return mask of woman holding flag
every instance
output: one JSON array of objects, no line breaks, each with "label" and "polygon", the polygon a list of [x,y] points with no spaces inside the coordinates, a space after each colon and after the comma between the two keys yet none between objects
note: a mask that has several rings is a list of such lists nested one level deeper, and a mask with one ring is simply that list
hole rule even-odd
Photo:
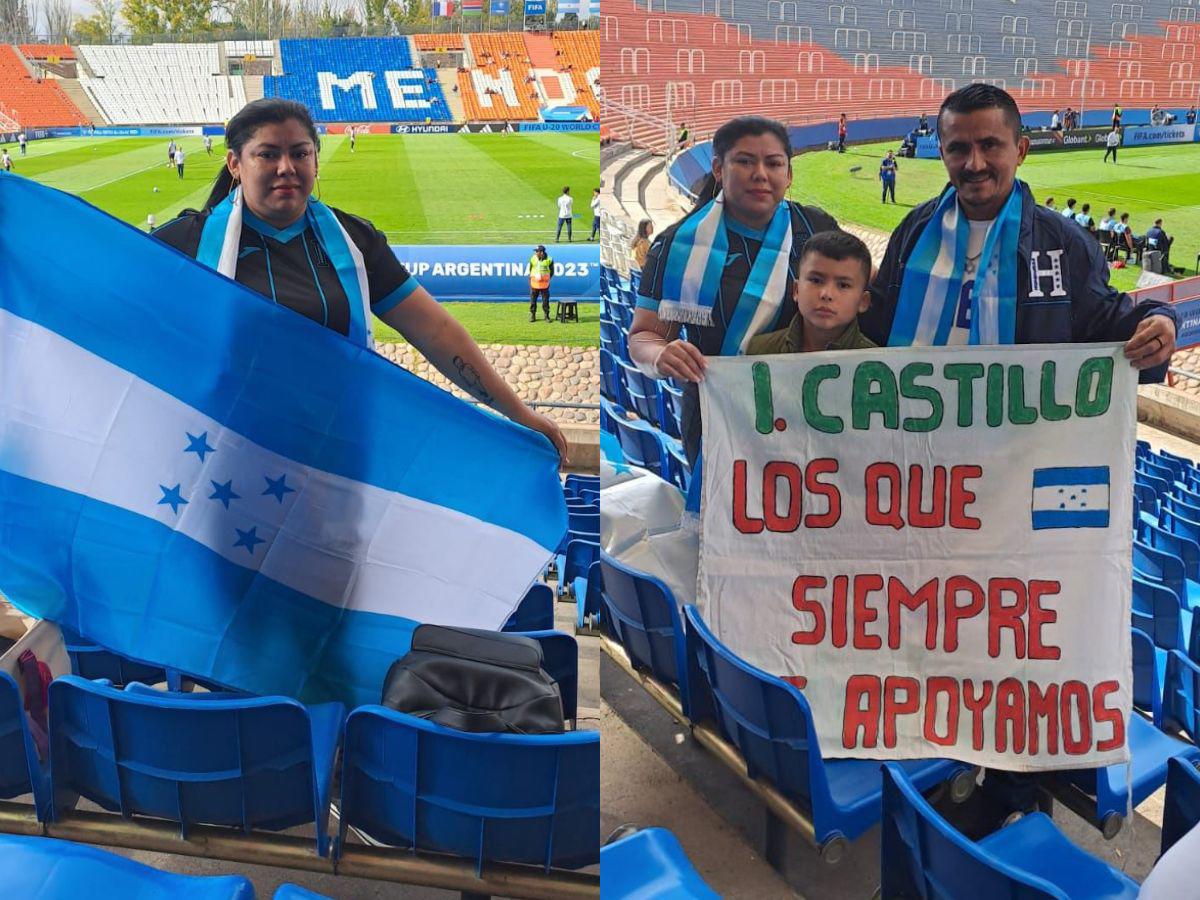
[{"label": "woman holding flag", "polygon": [[[682,416],[684,449],[693,465],[699,451],[701,428],[697,383],[703,378],[706,355],[741,355],[753,336],[788,326],[797,306],[788,302],[802,246],[813,233],[838,228],[836,221],[823,210],[784,200],[792,179],[790,140],[784,124],[755,115],[731,119],[714,133],[712,170],[692,212],[662,232],[651,247],[643,269],[629,343],[630,357],[647,376],[685,381]],[[687,340],[679,338],[680,325],[687,325]]]},{"label": "woman holding flag", "polygon": [[514,421],[542,433],[564,457],[567,443],[556,423],[526,407],[490,365],[466,330],[412,277],[394,255],[385,236],[365,220],[327,206],[311,195],[318,171],[319,136],[307,108],[293,101],[265,97],[248,104],[226,124],[227,158],[202,212],[188,211],[155,231],[154,236],[224,275],[368,348],[372,345],[371,313],[399,332],[453,383]]}]

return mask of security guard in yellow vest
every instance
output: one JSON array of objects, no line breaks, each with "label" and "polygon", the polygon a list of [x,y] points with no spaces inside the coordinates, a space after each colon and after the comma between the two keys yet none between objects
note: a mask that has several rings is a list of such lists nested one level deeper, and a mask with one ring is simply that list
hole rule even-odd
[{"label": "security guard in yellow vest", "polygon": [[543,310],[545,321],[550,322],[550,284],[553,274],[554,264],[552,258],[548,256],[544,245],[538,245],[529,261],[530,293],[530,322],[536,321],[537,303],[540,295],[543,302]]}]

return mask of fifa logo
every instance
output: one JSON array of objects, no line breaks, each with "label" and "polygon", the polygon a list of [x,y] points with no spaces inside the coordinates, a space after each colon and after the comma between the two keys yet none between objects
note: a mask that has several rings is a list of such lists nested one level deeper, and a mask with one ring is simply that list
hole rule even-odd
[{"label": "fifa logo", "polygon": [[1053,286],[1049,296],[1054,297],[1066,296],[1061,264],[1062,249],[1056,249],[1045,252],[1050,262],[1050,268],[1044,269],[1039,267],[1039,261],[1042,251],[1032,251],[1030,255],[1030,278],[1032,287],[1028,296],[1032,298],[1046,297],[1042,290],[1042,278],[1051,278]]}]

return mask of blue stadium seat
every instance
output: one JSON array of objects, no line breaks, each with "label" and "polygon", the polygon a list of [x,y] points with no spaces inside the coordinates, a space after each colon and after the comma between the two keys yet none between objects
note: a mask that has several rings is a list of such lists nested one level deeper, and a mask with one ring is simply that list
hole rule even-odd
[{"label": "blue stadium seat", "polygon": [[1194,743],[1200,743],[1200,665],[1178,650],[1167,653],[1161,716],[1162,727],[1167,730],[1179,729],[1186,733]]},{"label": "blue stadium seat", "polygon": [[600,514],[597,508],[590,506],[584,509],[568,509],[568,541],[580,540],[598,542],[600,531]]},{"label": "blue stadium seat", "polygon": [[1193,760],[1200,758],[1200,749],[1160,730],[1139,715],[1129,716],[1126,739],[1131,757],[1131,781],[1126,780],[1127,766],[1122,763],[1096,769],[1077,770],[1061,773],[1061,777],[1080,791],[1094,807],[1093,820],[1105,836],[1110,838],[1120,831],[1131,797],[1133,809],[1137,807],[1153,793],[1165,784],[1168,761],[1173,758]]},{"label": "blue stadium seat", "polygon": [[588,568],[586,576],[576,578],[572,588],[577,604],[577,627],[582,628],[590,617],[594,622],[600,617],[602,604],[602,570],[598,559]]},{"label": "blue stadium seat", "polygon": [[574,731],[559,735],[468,734],[379,706],[355,708],[346,722],[343,761],[339,847],[344,843],[346,827],[356,827],[382,843],[412,850],[453,854],[474,860],[478,873],[490,862],[522,863],[550,867],[577,868],[596,863],[599,853],[599,732]]},{"label": "blue stadium seat", "polygon": [[1159,659],[1157,668],[1160,681],[1165,677],[1165,654],[1171,650],[1187,651],[1187,639],[1191,632],[1192,624],[1192,612],[1183,609],[1177,595],[1168,588],[1145,580],[1135,574],[1132,586],[1132,617],[1134,626],[1149,635],[1153,641]]},{"label": "blue stadium seat", "polygon": [[560,596],[573,589],[576,579],[586,576],[589,569],[599,558],[600,549],[597,535],[596,540],[574,539],[569,542],[565,553],[557,558],[558,584]]},{"label": "blue stadium seat", "polygon": [[583,490],[598,491],[600,487],[600,479],[598,475],[594,475],[579,473],[570,473],[566,475],[564,484],[567,491],[578,495]]},{"label": "blue stadium seat", "polygon": [[1091,900],[1137,897],[1138,885],[1131,878],[1072,844],[1043,813],[1028,815],[975,844],[959,833],[932,808],[900,765],[890,762],[883,767],[883,825],[881,835],[881,880],[883,897],[934,900],[959,900],[963,898],[1004,898],[1008,900],[1032,900],[1040,898]]},{"label": "blue stadium seat", "polygon": [[1189,598],[1185,568],[1181,559],[1172,553],[1164,550],[1160,550],[1135,539],[1133,549],[1133,571],[1144,579],[1166,587],[1176,594],[1181,600],[1187,600],[1187,608],[1191,609],[1194,605]]},{"label": "blue stadium seat", "polygon": [[1149,635],[1140,629],[1134,628],[1131,633],[1133,682],[1133,703],[1134,707],[1148,713],[1155,724],[1161,726],[1163,721],[1162,713],[1164,698],[1164,691],[1163,687],[1169,666],[1168,658],[1164,658],[1160,666],[1158,656],[1159,652]]},{"label": "blue stadium seat", "polygon": [[1200,585],[1200,545],[1193,539],[1175,534],[1163,527],[1144,522],[1138,528],[1138,539],[1143,543],[1155,549],[1171,554],[1180,559],[1184,566],[1185,580]]},{"label": "blue stadium seat", "polygon": [[696,871],[673,834],[664,828],[646,828],[618,840],[600,849],[603,897],[618,900],[719,900],[720,896],[707,885]]},{"label": "blue stadium seat", "polygon": [[7,672],[0,671],[0,797],[10,799],[33,793],[38,819],[47,819],[50,798],[49,773],[39,762],[37,750],[29,729],[28,721],[17,684]]},{"label": "blue stadium seat", "polygon": [[691,481],[691,467],[687,460],[685,451],[680,443],[674,440],[665,442],[667,457],[667,479],[686,494],[689,489]]},{"label": "blue stadium seat", "polygon": [[658,430],[642,420],[629,420],[622,417],[614,420],[617,436],[626,460],[631,464],[645,469],[664,478],[667,472],[666,452]]},{"label": "blue stadium seat", "polygon": [[505,632],[519,632],[548,630],[554,627],[554,595],[552,589],[546,584],[538,583],[531,586],[516,609],[501,630]]},{"label": "blue stadium seat", "polygon": [[284,75],[263,77],[264,97],[281,97],[301,102],[309,108],[317,122],[447,122],[453,119],[434,68],[417,68],[410,52],[408,39],[403,37],[357,37],[353,38],[284,39],[279,42]]},{"label": "blue stadium seat", "polygon": [[602,552],[600,558],[604,627],[623,648],[635,668],[647,671],[664,686],[677,687],[685,715],[688,711],[684,636],[677,602],[670,590],[657,578],[630,568]]},{"label": "blue stadium seat", "polygon": [[[879,821],[882,783],[878,761],[822,758],[808,702],[802,692],[790,683],[761,671],[740,659],[720,643],[704,623],[694,605],[685,608],[690,718],[695,722],[712,717],[726,738],[742,753],[749,778],[766,778],[787,798],[811,812],[815,841],[825,859],[836,860],[849,842],[857,838]],[[923,791],[955,778],[954,793],[963,795],[973,786],[973,770],[960,763],[936,759],[901,762],[902,769]]]},{"label": "blue stadium seat", "polygon": [[602,345],[599,352],[600,358],[600,387],[602,396],[616,403],[622,403],[621,387],[617,364],[611,351]]},{"label": "blue stadium seat", "polygon": [[311,891],[299,886],[285,883],[279,886],[273,895],[273,900],[333,900],[333,898]]},{"label": "blue stadium seat", "polygon": [[619,374],[623,381],[628,402],[627,406],[642,419],[655,427],[659,427],[659,406],[657,382],[653,379],[645,377],[633,364],[618,360],[617,364]]},{"label": "blue stadium seat", "polygon": [[1165,853],[1186,833],[1200,824],[1200,774],[1195,765],[1179,759],[1171,759],[1168,768],[1166,798],[1164,808],[1160,852]]},{"label": "blue stadium seat", "polygon": [[237,875],[195,876],[166,872],[94,847],[51,838],[0,834],[0,857],[3,861],[4,888],[10,897],[26,900],[76,900],[88,897],[124,898],[140,900],[254,900],[254,886],[245,878]]},{"label": "blue stadium seat", "polygon": [[74,676],[62,676],[50,685],[50,765],[53,794],[52,819],[75,807],[79,795],[124,816],[147,816],[178,822],[184,839],[193,824],[238,826],[248,833],[254,829],[279,830],[312,823],[316,828],[316,849],[322,857],[328,850],[327,821],[334,756],[345,709],[339,702],[305,706],[290,698],[166,693],[135,684],[123,691]]}]

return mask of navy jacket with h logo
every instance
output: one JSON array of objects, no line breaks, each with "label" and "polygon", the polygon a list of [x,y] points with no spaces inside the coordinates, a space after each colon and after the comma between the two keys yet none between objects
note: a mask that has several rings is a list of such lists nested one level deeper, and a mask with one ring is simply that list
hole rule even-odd
[{"label": "navy jacket with h logo", "polygon": [[[1097,240],[1074,221],[1037,204],[1027,186],[1017,184],[1022,193],[1022,218],[1018,242],[1016,343],[1080,343],[1128,340],[1144,316],[1166,315],[1179,327],[1175,311],[1165,303],[1149,300],[1136,304],[1129,296],[1110,287],[1107,264]],[[904,269],[917,241],[939,204],[938,197],[914,208],[892,234],[885,257],[871,286],[872,306],[859,319],[861,332],[881,346],[886,346],[898,302]],[[1140,372],[1141,383],[1160,382],[1166,375],[1167,364]]]}]

